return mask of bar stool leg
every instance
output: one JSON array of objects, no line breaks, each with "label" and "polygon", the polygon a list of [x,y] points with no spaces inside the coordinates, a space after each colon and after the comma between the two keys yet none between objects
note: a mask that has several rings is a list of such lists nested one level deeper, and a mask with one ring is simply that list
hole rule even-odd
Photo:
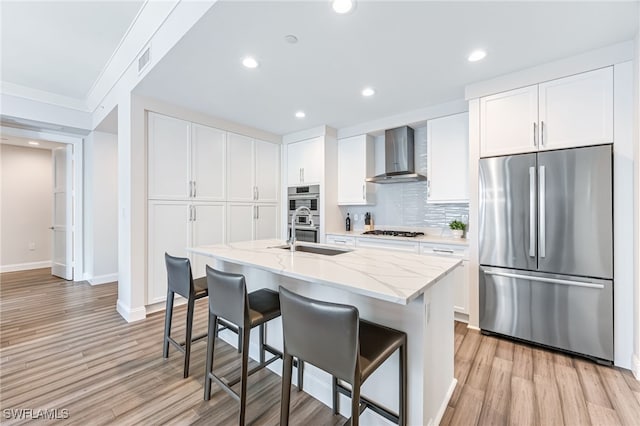
[{"label": "bar stool leg", "polygon": [[207,346],[207,351],[205,369],[205,381],[204,400],[209,400],[211,391],[211,384],[212,380],[210,375],[213,371],[215,340],[217,337],[218,321],[217,316],[210,314],[208,323]]},{"label": "bar stool leg", "polygon": [[169,339],[170,335],[173,309],[174,297],[174,293],[169,290],[167,296],[165,315],[164,341],[163,344],[163,358],[168,358],[169,352]]},{"label": "bar stool leg", "polygon": [[336,376],[332,376],[332,413],[333,415],[337,415],[339,410],[339,397],[337,389],[338,380]]},{"label": "bar stool leg", "polygon": [[280,426],[288,426],[289,422],[290,396],[291,381],[292,377],[293,357],[284,353],[283,358],[282,389],[281,396],[281,405]]},{"label": "bar stool leg", "polygon": [[361,383],[360,379],[359,374],[356,374],[352,383],[351,402],[351,426],[359,426],[360,406],[360,391]]},{"label": "bar stool leg", "polygon": [[304,371],[304,362],[302,359],[298,358],[297,363],[297,371],[298,387],[298,391],[302,391],[303,389],[303,385],[304,375],[303,377]]},{"label": "bar stool leg", "polygon": [[248,361],[249,345],[250,329],[241,328],[242,333],[242,340],[243,346],[242,357],[241,380],[240,398],[240,402],[239,425],[244,426],[245,422],[246,406],[246,402],[248,375]]},{"label": "bar stool leg", "polygon": [[405,342],[400,346],[399,351],[399,366],[400,370],[399,390],[400,394],[399,397],[399,422],[398,422],[400,426],[406,426],[407,422],[407,415],[406,417],[407,409],[407,356],[406,339]]},{"label": "bar stool leg", "polygon": [[186,324],[185,350],[184,357],[184,372],[183,377],[187,378],[189,374],[189,366],[191,345],[192,331],[192,326],[194,313],[195,303],[195,298],[190,297],[188,301]]},{"label": "bar stool leg", "polygon": [[263,364],[265,361],[265,345],[266,341],[265,340],[265,325],[264,323],[259,326],[260,353],[259,358],[260,364]]},{"label": "bar stool leg", "polygon": [[243,350],[243,346],[242,329],[238,328],[238,336],[237,353],[241,353]]}]

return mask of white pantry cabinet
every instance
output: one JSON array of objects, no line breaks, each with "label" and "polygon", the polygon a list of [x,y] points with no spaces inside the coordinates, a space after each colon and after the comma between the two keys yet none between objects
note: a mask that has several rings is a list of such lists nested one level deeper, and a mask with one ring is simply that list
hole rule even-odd
[{"label": "white pantry cabinet", "polygon": [[148,112],[148,199],[180,200],[221,201],[225,200],[225,176],[226,132],[220,130],[155,113]]},{"label": "white pantry cabinet", "polygon": [[192,203],[177,201],[154,200],[149,202],[148,209],[148,241],[149,247],[148,270],[147,304],[157,303],[166,300],[167,286],[166,266],[164,256],[165,252],[174,256],[190,258],[194,279],[205,275],[206,258],[186,253],[186,247],[201,245],[215,244],[224,242],[225,220],[225,203]]},{"label": "white pantry cabinet", "polygon": [[228,243],[261,239],[277,239],[279,234],[278,230],[279,218],[278,213],[279,209],[277,204],[232,203],[228,203],[227,238]]},{"label": "white pantry cabinet", "polygon": [[228,200],[248,202],[254,201],[277,202],[279,193],[280,155],[280,145],[253,139],[248,137],[228,132],[227,180]]},{"label": "white pantry cabinet", "polygon": [[310,139],[293,143],[287,144],[287,178],[288,186],[295,186],[321,183],[322,177],[322,168],[324,167],[323,138],[320,137]]},{"label": "white pantry cabinet", "polygon": [[613,141],[613,67],[608,67],[480,98],[480,115],[481,119],[480,140],[481,156],[484,157],[609,143]]},{"label": "white pantry cabinet", "polygon": [[428,163],[427,172],[428,181],[427,202],[432,203],[463,203],[469,201],[469,174],[468,170],[469,156],[469,133],[468,128],[469,118],[468,113],[462,113],[427,121],[427,159]]},{"label": "white pantry cabinet", "polygon": [[373,204],[375,195],[373,184],[365,182],[365,178],[373,176],[374,172],[374,151],[373,138],[368,135],[361,135],[338,140],[338,205],[362,205]]}]

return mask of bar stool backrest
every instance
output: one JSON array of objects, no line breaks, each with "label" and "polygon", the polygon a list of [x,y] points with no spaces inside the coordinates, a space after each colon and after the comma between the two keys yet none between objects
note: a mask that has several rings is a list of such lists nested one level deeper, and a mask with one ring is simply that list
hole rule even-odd
[{"label": "bar stool backrest", "polygon": [[167,273],[168,285],[168,289],[188,299],[194,292],[194,288],[190,262],[188,258],[174,257],[165,252],[165,258]]},{"label": "bar stool backrest", "polygon": [[340,379],[352,382],[356,371],[359,354],[359,313],[356,307],[347,305],[319,301],[301,296],[280,286],[280,299],[285,353],[298,357],[331,374]]},{"label": "bar stool backrest", "polygon": [[216,270],[207,265],[206,269],[210,312],[215,315],[223,318],[239,326],[244,327],[249,326],[248,297],[244,275],[225,272]]}]

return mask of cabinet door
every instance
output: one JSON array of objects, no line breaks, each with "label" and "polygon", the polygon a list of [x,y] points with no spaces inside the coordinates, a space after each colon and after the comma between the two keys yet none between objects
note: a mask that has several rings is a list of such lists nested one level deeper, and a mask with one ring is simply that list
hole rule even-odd
[{"label": "cabinet door", "polygon": [[419,243],[414,241],[403,241],[388,239],[378,239],[366,237],[356,238],[356,247],[371,248],[378,248],[398,251],[415,253],[419,253]]},{"label": "cabinet door", "polygon": [[539,84],[540,120],[540,149],[544,150],[609,143],[613,142],[613,68],[609,67]]},{"label": "cabinet door", "polygon": [[[196,247],[198,246],[224,243],[225,223],[225,214],[226,207],[225,203],[212,203],[210,204],[195,204],[191,206],[192,210],[191,235],[191,245]],[[192,273],[194,278],[205,277],[205,265],[211,262],[211,258],[196,254],[192,254]]]},{"label": "cabinet door", "polygon": [[228,133],[227,154],[227,179],[228,201],[246,201],[251,202],[254,198],[254,175],[255,161],[254,156],[253,141],[248,137],[231,133]]},{"label": "cabinet door", "polygon": [[287,145],[287,178],[288,186],[307,185],[307,184],[320,183],[321,179],[322,168],[324,163],[323,157],[322,140],[321,137],[294,143]]},{"label": "cabinet door", "polygon": [[462,270],[461,279],[460,281],[456,282],[454,290],[454,311],[465,314],[469,314],[469,302],[468,304],[469,296],[469,288],[468,284],[469,278],[469,261],[464,260],[461,266]]},{"label": "cabinet door", "polygon": [[481,130],[480,139],[481,157],[536,151],[538,130],[537,126],[538,118],[538,100],[537,85],[534,85],[481,98],[480,103]]},{"label": "cabinet door", "polygon": [[226,132],[216,129],[196,124],[192,124],[191,143],[191,179],[194,183],[194,185],[192,197],[198,200],[217,201],[221,201],[225,199],[225,178]]},{"label": "cabinet door", "polygon": [[266,239],[274,239],[278,238],[278,221],[278,208],[277,204],[259,204],[255,206],[255,240]]},{"label": "cabinet door", "polygon": [[254,232],[254,214],[255,216],[254,204],[248,203],[228,203],[227,222],[227,242],[229,243],[253,240]]},{"label": "cabinet door", "polygon": [[167,251],[171,256],[187,257],[186,249],[189,244],[190,212],[188,203],[155,201],[149,203],[148,242],[148,275],[147,304],[152,304],[166,300],[167,284],[166,268],[164,255]]},{"label": "cabinet door", "polygon": [[468,113],[464,113],[427,121],[427,138],[428,184],[427,201],[437,203],[468,202],[469,198],[468,151]]},{"label": "cabinet door", "polygon": [[185,199],[189,197],[189,155],[190,123],[180,120],[149,112],[148,120],[148,199]]},{"label": "cabinet door", "polygon": [[373,194],[372,184],[366,183],[365,179],[373,175],[374,166],[373,147],[373,141],[371,137],[366,135],[361,135],[354,137],[343,139],[338,142],[338,204],[349,205],[367,204],[371,202]]},{"label": "cabinet door", "polygon": [[351,247],[355,247],[355,239],[354,237],[338,235],[334,235],[326,234],[326,243],[328,244],[342,246]]},{"label": "cabinet door", "polygon": [[255,174],[256,200],[264,202],[277,202],[279,198],[280,184],[280,145],[256,140],[254,145],[255,149]]}]

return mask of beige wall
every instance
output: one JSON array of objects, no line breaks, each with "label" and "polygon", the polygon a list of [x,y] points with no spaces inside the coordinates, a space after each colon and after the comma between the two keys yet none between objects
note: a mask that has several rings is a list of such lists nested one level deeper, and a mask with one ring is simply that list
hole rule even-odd
[{"label": "beige wall", "polygon": [[[23,147],[8,145],[0,145],[1,168],[1,195],[0,214],[1,218],[0,239],[0,264],[3,270],[16,265],[29,264],[39,262],[47,262],[51,260],[51,244],[52,236],[49,228],[52,222],[52,156],[50,150]],[[29,243],[33,243],[34,249],[29,248]],[[38,265],[23,265],[25,268]]]}]

